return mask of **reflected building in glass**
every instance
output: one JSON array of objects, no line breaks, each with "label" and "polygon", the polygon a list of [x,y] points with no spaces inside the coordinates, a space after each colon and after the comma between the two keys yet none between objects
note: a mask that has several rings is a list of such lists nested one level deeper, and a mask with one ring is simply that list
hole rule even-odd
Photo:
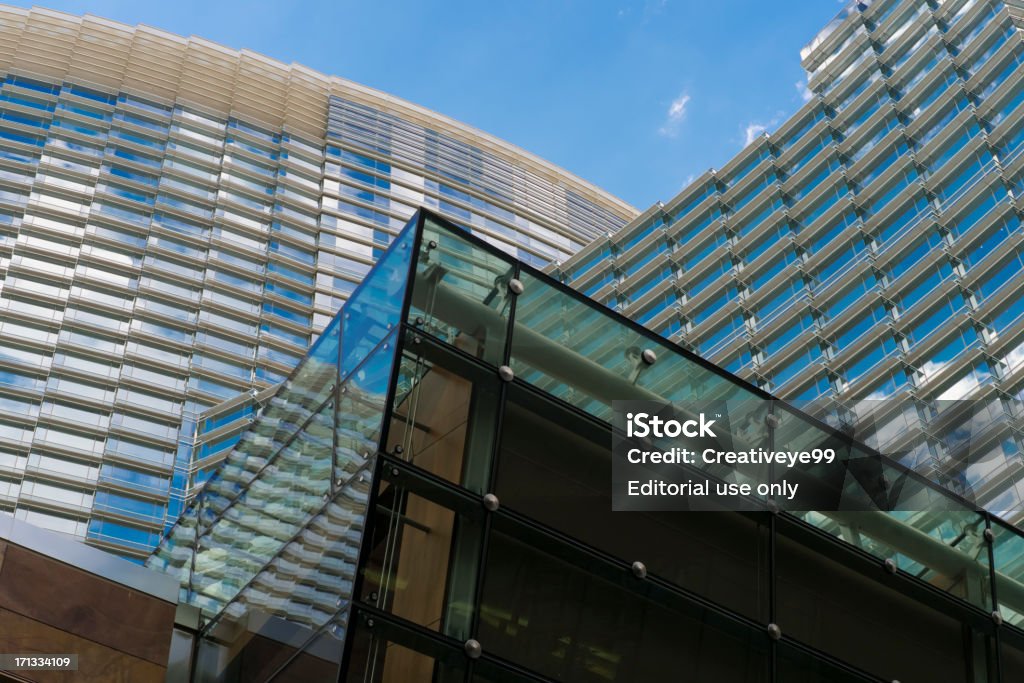
[{"label": "reflected building in glass", "polygon": [[[933,683],[1011,682],[1024,678],[1024,533],[919,476],[903,494],[930,499],[929,509],[796,512],[612,512],[612,401],[633,398],[722,403],[763,417],[752,445],[798,450],[839,441],[862,450],[851,438],[779,401],[425,210],[400,234],[279,391],[264,400],[261,413],[147,564],[181,580],[177,655],[167,669],[187,673],[174,681],[339,681],[369,683],[611,681],[691,681],[695,683],[874,683],[918,680]],[[704,475],[738,481],[738,471],[705,467]],[[905,469],[882,459],[889,482]]]},{"label": "reflected building in glass", "polygon": [[[774,132],[757,139],[722,168],[705,173],[670,201],[650,208],[618,233],[598,240],[562,265],[555,274],[564,282],[771,393],[843,422],[868,418],[890,434],[916,431],[919,438],[891,439],[907,463],[954,488],[971,491],[990,508],[1017,517],[1023,507],[1021,398],[1024,387],[1024,257],[1019,197],[1024,187],[1024,45],[1021,3],[996,0],[881,0],[849,4],[801,53],[808,76],[806,103]],[[925,434],[949,404],[970,399],[971,462],[964,463],[958,445]]]},{"label": "reflected building in glass", "polygon": [[135,558],[146,557],[189,496],[230,449],[238,435],[216,433],[192,447],[198,414],[228,399],[257,395],[282,381],[419,205],[430,207],[505,251],[537,266],[565,258],[599,235],[614,231],[637,214],[631,207],[556,167],[491,136],[405,101],[341,79],[194,38],[40,9],[0,8],[0,511]]}]

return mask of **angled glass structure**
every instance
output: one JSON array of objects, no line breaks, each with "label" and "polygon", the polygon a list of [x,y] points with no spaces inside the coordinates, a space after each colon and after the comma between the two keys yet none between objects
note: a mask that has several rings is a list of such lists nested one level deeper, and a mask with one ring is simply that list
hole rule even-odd
[{"label": "angled glass structure", "polygon": [[[953,484],[983,495],[987,506],[1017,519],[1022,506],[1020,411],[1024,341],[1020,198],[1024,170],[1024,89],[1022,5],[1014,0],[878,0],[850,3],[800,54],[808,76],[806,103],[777,130],[754,141],[720,169],[708,171],[671,200],[653,207],[620,231],[597,241],[562,265],[556,274],[565,282],[779,397],[816,405],[816,413],[843,421],[871,402],[878,407],[877,423],[935,421],[944,402],[970,400],[976,404],[975,452],[987,462]],[[955,446],[923,434],[903,445],[909,463],[938,480],[948,479],[948,470],[960,456]]]},{"label": "angled glass structure", "polygon": [[615,230],[636,214],[626,204],[521,149],[429,110],[346,80],[205,41],[93,17],[1,6],[0,11],[0,511],[141,561],[234,442],[229,432],[196,441],[199,416],[213,406],[263,392],[283,381],[417,207],[429,206],[517,257],[538,265],[566,257],[601,233]]},{"label": "angled glass structure", "polygon": [[261,400],[258,416],[147,564],[181,580],[181,601],[199,611],[189,663],[192,681],[531,681],[858,682],[905,681],[1006,683],[1024,678],[1024,533],[922,477],[912,478],[917,492],[940,504],[919,512],[867,509],[851,512],[612,512],[611,498],[612,400],[658,396],[664,401],[743,401],[761,426],[753,438],[787,448],[840,441],[862,450],[851,437],[797,410],[522,263],[433,213],[422,211],[396,239],[277,393]]}]

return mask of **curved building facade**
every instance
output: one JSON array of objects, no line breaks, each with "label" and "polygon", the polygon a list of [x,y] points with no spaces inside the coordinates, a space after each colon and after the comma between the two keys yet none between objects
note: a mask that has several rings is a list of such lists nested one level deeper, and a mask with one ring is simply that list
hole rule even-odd
[{"label": "curved building facade", "polygon": [[[968,491],[986,506],[1020,520],[1024,504],[1021,470],[1024,381],[1024,252],[1020,247],[1024,177],[1024,7],[1018,0],[885,0],[850,4],[801,52],[808,79],[807,102],[776,131],[756,140],[720,169],[707,172],[671,200],[653,207],[616,234],[596,241],[560,267],[562,280],[767,391],[846,424],[871,422],[886,451],[905,453],[903,460],[958,491]],[[941,427],[944,411],[956,402],[965,416],[960,434]]]},{"label": "curved building facade", "polygon": [[192,448],[198,414],[240,394],[257,394],[283,380],[417,207],[427,206],[524,262],[542,265],[567,258],[592,239],[618,229],[638,213],[630,206],[542,160],[489,135],[384,93],[298,66],[141,26],[126,26],[95,17],[2,7],[0,11],[0,384],[0,509],[38,525],[68,533],[129,556],[144,557],[179,513],[184,499],[234,444],[230,438]]}]

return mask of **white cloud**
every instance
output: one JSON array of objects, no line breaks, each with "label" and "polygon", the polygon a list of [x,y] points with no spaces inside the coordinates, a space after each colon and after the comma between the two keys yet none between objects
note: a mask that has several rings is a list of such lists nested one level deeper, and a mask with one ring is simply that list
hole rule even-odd
[{"label": "white cloud", "polygon": [[794,84],[803,102],[809,102],[813,97],[813,92],[809,88],[806,80],[800,80]]},{"label": "white cloud", "polygon": [[672,102],[668,111],[668,118],[672,121],[681,121],[685,115],[687,106],[691,98],[688,94],[684,94]]},{"label": "white cloud", "polygon": [[785,112],[778,111],[771,119],[764,123],[757,121],[752,121],[741,127],[743,134],[743,147],[749,145],[759,138],[763,134],[773,129],[785,120]]},{"label": "white cloud", "polygon": [[745,135],[744,146],[748,145],[755,141],[762,134],[767,131],[767,126],[756,123],[751,123],[746,126],[745,131]]},{"label": "white cloud", "polygon": [[687,112],[687,108],[691,98],[689,94],[684,91],[669,105],[664,124],[660,127],[658,132],[662,135],[668,137],[675,137],[678,133],[678,128],[685,118]]},{"label": "white cloud", "polygon": [[649,0],[645,3],[644,10],[646,15],[655,15],[660,13],[664,10],[668,3],[668,0]]}]

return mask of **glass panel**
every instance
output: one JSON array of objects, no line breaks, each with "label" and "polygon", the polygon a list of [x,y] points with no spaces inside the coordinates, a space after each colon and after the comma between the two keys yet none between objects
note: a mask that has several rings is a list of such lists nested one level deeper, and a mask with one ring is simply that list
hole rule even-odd
[{"label": "glass panel", "polygon": [[[1020,627],[1024,622],[1024,540],[1018,530],[1010,528],[998,522],[992,524],[993,538],[993,552],[995,568],[996,591],[1000,613],[1008,623]],[[1020,659],[1024,663],[1024,656]]]},{"label": "glass panel", "polygon": [[343,680],[349,683],[461,683],[464,679],[467,659],[460,648],[425,636],[407,627],[388,620],[363,614],[357,614],[353,621],[352,645],[350,655],[344,664],[347,672]]},{"label": "glass panel", "polygon": [[409,276],[409,270],[416,233],[414,221],[397,237],[366,278],[345,304],[341,312],[343,332],[340,367],[342,376],[347,376],[400,322]]},{"label": "glass panel", "polygon": [[739,513],[673,512],[613,512],[611,498],[611,432],[609,427],[571,411],[530,390],[510,384],[502,424],[495,490],[503,508],[514,510],[625,561],[643,560],[652,574],[700,594],[742,614],[767,622],[767,538],[765,526]]},{"label": "glass panel", "polygon": [[350,601],[369,494],[369,474],[364,470],[351,479],[275,556],[263,565],[251,582],[224,611],[220,618],[236,621],[252,620],[254,615],[271,615],[313,628],[322,626]]},{"label": "glass panel", "polygon": [[773,448],[795,452],[811,452],[817,449],[831,449],[835,456],[834,462],[799,464],[784,474],[801,483],[800,497],[794,501],[778,500],[781,508],[791,511],[822,511],[841,510],[845,514],[863,511],[884,510],[902,518],[923,513],[952,516],[976,525],[982,519],[970,508],[935,485],[898,463],[899,455],[882,455],[854,441],[861,432],[852,428],[836,430],[820,424],[781,401],[775,401],[774,408]]},{"label": "glass panel", "polygon": [[936,683],[962,683],[967,662],[963,626],[959,621],[932,609],[921,602],[883,584],[884,571],[874,568],[878,581],[848,567],[844,549],[837,547],[835,558],[780,535],[776,538],[777,618],[786,635],[885,680],[925,680]]},{"label": "glass panel", "polygon": [[849,670],[842,669],[835,665],[818,658],[782,640],[778,645],[777,654],[777,667],[776,676],[777,680],[786,683],[873,683],[874,679]]},{"label": "glass panel", "polygon": [[[336,488],[342,487],[376,452],[396,345],[395,341],[415,232],[411,227],[396,239],[374,272],[346,305],[347,321],[332,320],[295,373],[265,405],[258,420],[240,438],[217,473],[206,483],[197,512],[199,535],[192,599],[209,614],[216,614],[235,598],[308,522]],[[322,621],[324,610],[300,589],[298,606],[286,601],[270,601],[295,610],[298,620]],[[178,543],[189,543],[195,534],[185,530],[188,540],[169,539],[159,553],[168,556],[160,562],[169,563]],[[335,390],[340,374],[347,380]],[[342,396],[340,403],[324,398]],[[244,611],[240,601],[232,609]]]},{"label": "glass panel", "polygon": [[193,504],[178,519],[171,533],[166,534],[162,542],[146,562],[147,567],[157,569],[178,578],[182,586],[179,599],[183,602],[188,602],[188,592],[191,580],[193,557],[195,551],[196,531],[201,500]]},{"label": "glass panel", "polygon": [[240,683],[297,680],[294,676],[300,672],[306,675],[303,681],[335,681],[343,647],[344,620],[331,622],[319,630],[314,630],[268,615],[254,614],[243,624],[232,624],[231,628],[218,627],[200,638],[194,675],[181,680],[214,681],[221,683]]},{"label": "glass panel", "polygon": [[286,444],[238,497],[237,501],[223,509],[212,526],[214,515],[204,515],[204,535],[200,537],[193,582],[203,610],[217,612],[238,593],[301,527],[311,514],[323,504],[323,498],[330,488],[333,447],[334,404],[329,400],[300,431]]},{"label": "glass panel", "polygon": [[[337,534],[347,547],[335,550],[350,564],[357,555],[366,503],[365,484],[359,475],[371,466],[377,447],[391,373],[397,329],[341,384],[337,413],[333,401],[327,401],[307,423],[275,453],[276,444],[262,433],[288,433],[280,424],[262,424],[271,416],[283,416],[283,410],[273,414],[269,409],[239,443],[202,497],[201,518],[205,535],[200,538],[195,577],[195,602],[209,613],[217,613],[245,587],[238,600],[230,605],[228,615],[240,618],[253,602],[260,610],[303,623],[322,624],[335,600],[350,597],[352,568],[338,567],[338,558],[322,557],[310,565],[309,575],[296,577],[303,565],[288,557],[310,555],[304,544],[325,539],[321,526],[351,525],[351,530]],[[320,509],[331,490],[331,481],[343,491],[323,514],[308,524],[309,516]],[[342,583],[331,588],[317,585],[316,580],[341,571]],[[248,462],[254,458],[266,465],[253,469]]]},{"label": "glass panel", "polygon": [[448,348],[428,338],[412,338],[407,334],[398,377],[387,450],[438,476],[482,494],[488,484],[495,425],[497,421],[499,390],[496,373],[454,353]]},{"label": "glass panel", "polygon": [[334,474],[336,485],[340,485],[369,458],[376,456],[387,399],[398,333],[397,329],[355,371],[350,374],[340,388],[338,407],[335,426],[336,438],[334,461]]},{"label": "glass panel", "polygon": [[169,680],[185,681],[189,679],[192,666],[192,655],[194,635],[184,630],[175,628],[172,633],[167,669],[167,676]]},{"label": "glass panel", "polygon": [[[337,680],[344,644],[344,626],[332,624],[321,630],[315,638],[303,645],[301,650],[295,654],[279,672],[268,680],[274,683],[308,683],[312,681],[326,681],[333,682]],[[255,677],[241,680],[262,680]]]},{"label": "glass panel", "polygon": [[319,405],[326,398],[327,394],[336,383],[338,376],[338,359],[341,331],[340,318],[335,316],[314,344],[286,385],[299,394],[300,389],[305,402],[309,405]]},{"label": "glass panel", "polygon": [[474,670],[471,679],[472,683],[546,683],[545,679],[532,676],[520,671],[514,671],[494,662],[483,660],[477,662],[474,666]]},{"label": "glass panel", "polygon": [[991,596],[987,549],[983,539],[984,521],[978,513],[945,511],[935,512],[900,512],[862,511],[858,512],[810,512],[797,514],[805,521],[861,548],[882,560],[893,560],[898,568],[927,582],[931,585],[968,601],[986,610],[991,610]]},{"label": "glass panel", "polygon": [[[606,421],[611,421],[611,402],[615,400],[723,400],[753,395],[748,390],[683,355],[677,347],[637,331],[595,304],[582,301],[528,273],[520,275],[525,290],[517,299],[511,363],[516,376]],[[645,362],[643,351],[651,351],[655,355]]]},{"label": "glass panel", "polygon": [[481,525],[432,500],[412,492],[399,483],[381,482],[375,512],[374,537],[362,571],[364,578],[363,599],[408,621],[463,640],[469,637],[468,625],[472,607],[472,593],[453,590],[467,576],[475,579],[480,549]]},{"label": "glass panel", "polygon": [[420,325],[423,330],[495,365],[502,363],[507,334],[507,318],[511,297],[508,284],[514,273],[514,263],[511,259],[480,248],[452,230],[437,225],[427,217],[417,261],[412,302],[409,313],[409,322]]},{"label": "glass panel", "polygon": [[1000,643],[1000,659],[1002,678],[1005,681],[1013,681],[1024,680],[1024,643],[1019,636],[1012,639],[1006,638],[1001,638]]},{"label": "glass panel", "polygon": [[265,406],[259,419],[243,435],[227,459],[227,463],[207,484],[204,490],[206,514],[203,519],[203,529],[235,499],[240,491],[250,484],[262,465],[289,440],[320,406],[323,401],[336,386],[339,337],[339,323],[336,317],[322,335],[290,379],[286,381]]},{"label": "glass panel", "polygon": [[489,652],[556,680],[587,681],[643,681],[666,680],[666,672],[686,673],[686,680],[696,683],[758,683],[768,681],[767,639],[762,631],[747,630],[736,622],[717,621],[711,612],[692,605],[685,614],[644,595],[647,591],[613,583],[542,551],[534,542],[528,544],[497,531],[491,533],[486,562],[478,638]]}]

